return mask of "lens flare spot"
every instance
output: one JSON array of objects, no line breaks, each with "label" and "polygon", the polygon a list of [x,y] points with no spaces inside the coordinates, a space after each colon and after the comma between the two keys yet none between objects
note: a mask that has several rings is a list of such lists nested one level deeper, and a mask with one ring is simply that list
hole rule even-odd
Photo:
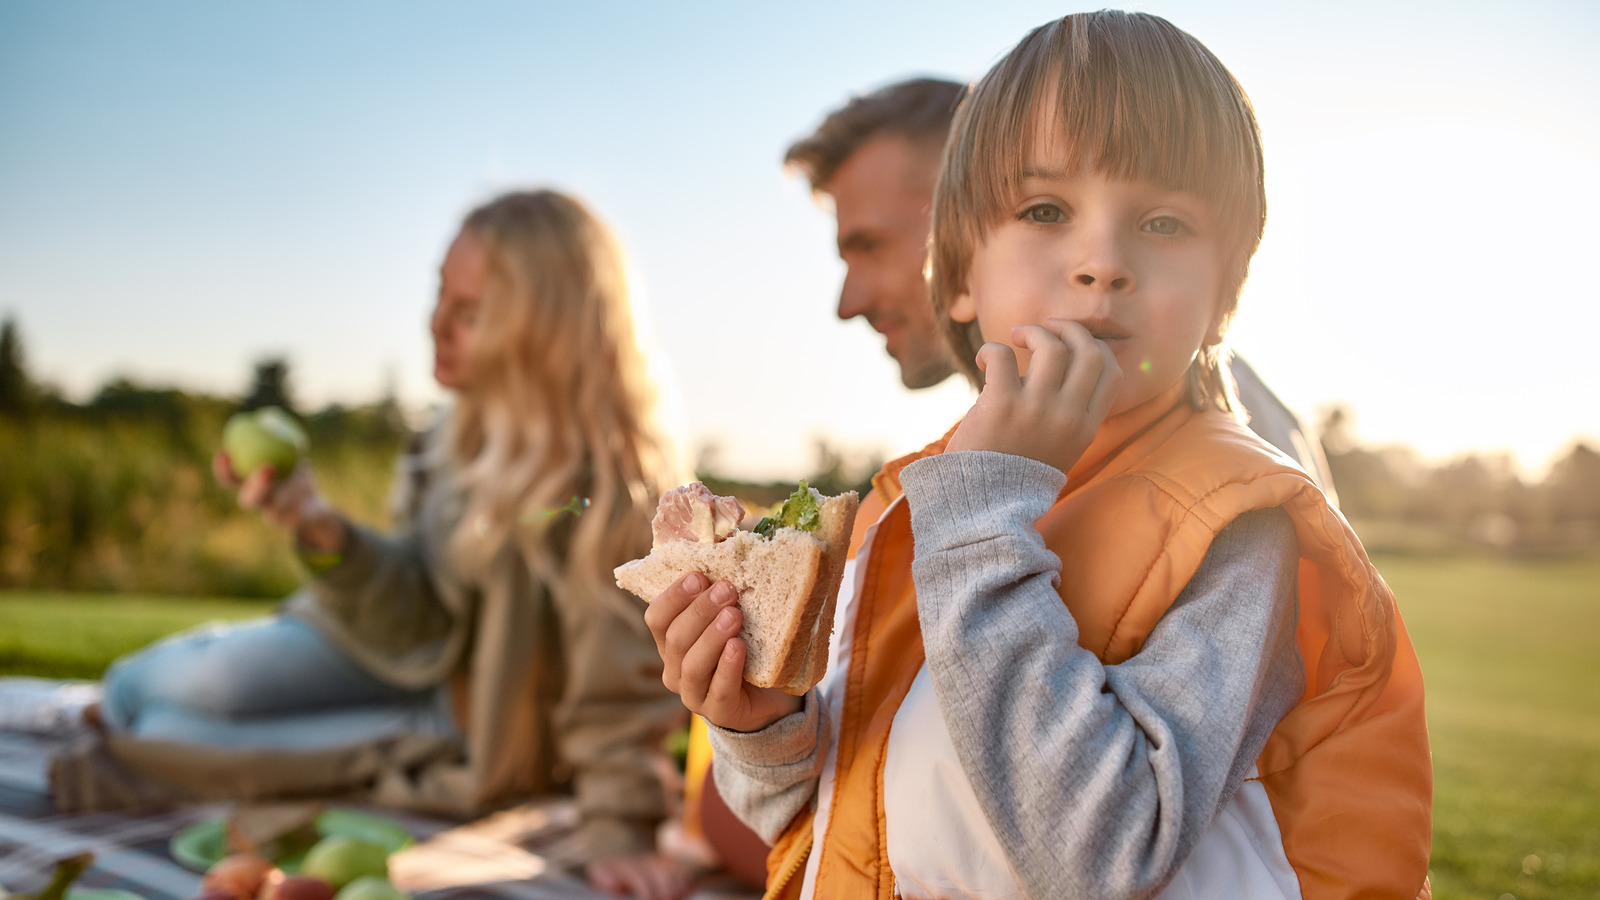
[{"label": "lens flare spot", "polygon": [[1146,359],[1140,362],[1139,367],[1140,371],[1144,373],[1149,373],[1152,369],[1152,364],[1150,360]]}]

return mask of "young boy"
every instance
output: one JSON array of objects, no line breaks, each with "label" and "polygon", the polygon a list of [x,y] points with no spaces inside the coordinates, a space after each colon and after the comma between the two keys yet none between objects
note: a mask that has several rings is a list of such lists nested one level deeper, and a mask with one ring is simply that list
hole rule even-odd
[{"label": "young boy", "polygon": [[1351,531],[1312,483],[1238,423],[1220,346],[1264,220],[1259,133],[1246,96],[1219,62],[1193,38],[1152,15],[1105,12],[1068,17],[1032,32],[976,86],[955,121],[934,205],[932,299],[964,368],[983,394],[948,438],[884,468],[861,515],[870,522],[846,578],[831,671],[804,699],[746,685],[734,591],[692,572],[654,602],[646,616],[663,656],[666,682],[715,727],[718,786],[736,812],[776,845],[769,863],[769,895],[828,897],[1413,897],[1427,893],[1431,779],[1419,669],[1390,594]]}]

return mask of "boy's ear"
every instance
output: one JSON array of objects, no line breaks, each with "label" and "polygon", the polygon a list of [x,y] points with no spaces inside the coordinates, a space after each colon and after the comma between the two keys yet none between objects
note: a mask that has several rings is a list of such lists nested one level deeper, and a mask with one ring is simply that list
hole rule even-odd
[{"label": "boy's ear", "polygon": [[953,299],[948,311],[948,315],[952,320],[965,323],[973,322],[976,318],[975,304],[968,292],[962,292]]}]

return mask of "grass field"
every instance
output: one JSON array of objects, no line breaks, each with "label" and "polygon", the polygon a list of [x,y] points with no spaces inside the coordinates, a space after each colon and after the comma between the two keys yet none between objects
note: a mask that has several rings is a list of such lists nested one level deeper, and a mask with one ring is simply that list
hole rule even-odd
[{"label": "grass field", "polygon": [[1553,562],[1379,557],[1378,566],[1395,591],[1424,670],[1435,773],[1434,895],[1438,900],[1600,898],[1600,560]]},{"label": "grass field", "polygon": [[0,592],[0,675],[31,675],[56,678],[99,678],[110,661],[173,632],[211,620],[235,620],[266,615],[274,609],[277,601],[200,598],[165,598],[141,596],[22,592]]},{"label": "grass field", "polygon": [[[1425,672],[1436,783],[1432,883],[1437,900],[1535,900],[1600,897],[1600,560],[1532,562],[1466,558],[1378,557],[1378,566],[1394,589]],[[0,593],[0,673],[95,678],[111,659],[169,632],[207,620],[247,618],[270,611],[270,602]]]}]

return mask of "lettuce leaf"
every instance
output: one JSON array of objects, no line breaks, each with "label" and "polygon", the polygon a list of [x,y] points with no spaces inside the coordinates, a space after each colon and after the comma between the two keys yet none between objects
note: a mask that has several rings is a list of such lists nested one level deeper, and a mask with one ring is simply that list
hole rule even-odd
[{"label": "lettuce leaf", "polygon": [[820,526],[820,508],[815,495],[804,480],[801,480],[797,489],[784,503],[778,515],[779,523],[784,527],[790,527],[807,532],[815,532]]},{"label": "lettuce leaf", "polygon": [[815,496],[805,480],[801,480],[798,487],[784,503],[775,516],[764,517],[753,530],[769,540],[780,527],[794,528],[806,532],[815,532],[820,526],[820,507]]}]

